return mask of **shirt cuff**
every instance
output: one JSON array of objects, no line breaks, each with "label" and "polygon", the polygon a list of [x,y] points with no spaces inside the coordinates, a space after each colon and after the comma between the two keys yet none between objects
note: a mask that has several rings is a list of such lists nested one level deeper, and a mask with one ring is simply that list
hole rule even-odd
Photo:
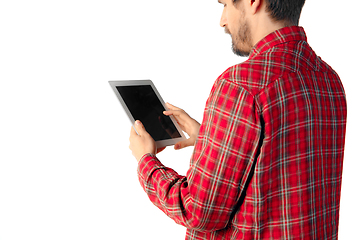
[{"label": "shirt cuff", "polygon": [[143,181],[148,181],[149,178],[154,171],[161,168],[165,168],[165,167],[158,159],[155,154],[152,154],[148,153],[143,156],[138,163],[138,173],[139,179],[141,179]]}]

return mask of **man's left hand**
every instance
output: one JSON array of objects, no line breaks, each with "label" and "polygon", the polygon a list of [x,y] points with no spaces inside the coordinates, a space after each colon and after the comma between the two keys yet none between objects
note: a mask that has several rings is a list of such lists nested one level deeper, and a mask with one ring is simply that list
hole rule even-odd
[{"label": "man's left hand", "polygon": [[[134,123],[136,130],[136,132],[132,126],[129,141],[130,141],[130,145],[129,147],[132,152],[132,153],[137,160],[139,162],[142,157],[146,154],[151,153],[156,155],[157,151],[156,145],[154,140],[146,130],[142,123],[138,120]],[[159,149],[159,152],[164,149],[162,148],[163,149]]]}]

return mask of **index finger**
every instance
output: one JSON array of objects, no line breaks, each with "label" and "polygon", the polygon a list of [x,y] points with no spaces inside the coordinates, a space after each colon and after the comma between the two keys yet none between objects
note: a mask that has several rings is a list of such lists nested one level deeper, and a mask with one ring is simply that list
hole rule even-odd
[{"label": "index finger", "polygon": [[180,116],[181,112],[178,110],[166,110],[168,111],[163,111],[163,114],[168,116],[169,115]]},{"label": "index finger", "polygon": [[181,110],[181,109],[167,102],[165,103],[167,107],[171,110]]}]

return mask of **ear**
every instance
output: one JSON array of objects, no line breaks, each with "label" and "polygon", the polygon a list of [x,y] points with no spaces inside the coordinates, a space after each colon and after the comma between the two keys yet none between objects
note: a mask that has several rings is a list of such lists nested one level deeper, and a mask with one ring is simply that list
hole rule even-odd
[{"label": "ear", "polygon": [[255,15],[254,14],[258,13],[258,12],[263,4],[264,4],[264,0],[249,0],[250,2],[250,6],[251,10],[250,8],[251,12],[250,10],[251,14]]}]

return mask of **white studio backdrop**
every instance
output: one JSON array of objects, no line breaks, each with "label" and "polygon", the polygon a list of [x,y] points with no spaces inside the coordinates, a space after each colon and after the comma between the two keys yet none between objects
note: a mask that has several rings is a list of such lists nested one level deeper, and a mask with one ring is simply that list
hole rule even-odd
[{"label": "white studio backdrop", "polygon": [[[185,238],[185,228],[176,224],[150,202],[138,183],[136,172],[137,164],[128,147],[128,139],[131,125],[109,85],[108,80],[152,79],[164,100],[186,110],[189,114],[200,122],[207,97],[214,81],[228,67],[246,60],[235,56],[231,50],[231,39],[219,25],[222,6],[215,1],[202,0],[189,2],[175,1],[74,0],[52,1],[1,0],[0,5],[0,240],[46,240],[149,239],[180,240]],[[356,92],[359,80],[358,68],[357,25],[355,2],[342,4],[337,1],[307,0],[300,22],[307,32],[309,42],[316,52],[338,72],[344,84],[348,101],[348,126],[341,201],[339,240],[356,239],[360,213],[358,199],[360,159],[356,151],[360,132],[357,127],[359,96]],[[189,165],[192,148],[176,151],[171,146],[158,155],[161,161],[184,176]]]}]

